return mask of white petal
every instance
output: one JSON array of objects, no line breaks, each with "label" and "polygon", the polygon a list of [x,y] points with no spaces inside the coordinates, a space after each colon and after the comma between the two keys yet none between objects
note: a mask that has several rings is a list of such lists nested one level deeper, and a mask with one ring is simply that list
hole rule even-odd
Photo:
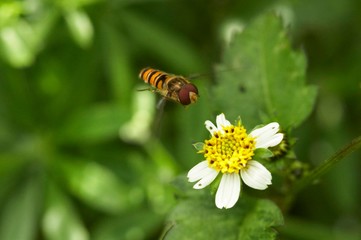
[{"label": "white petal", "polygon": [[249,135],[255,138],[256,140],[256,148],[267,148],[273,146],[275,146],[281,142],[283,138],[283,134],[280,133],[276,134],[279,130],[279,124],[275,122],[273,122],[263,127],[253,130]]},{"label": "white petal", "polygon": [[267,125],[260,128],[258,128],[252,131],[250,134],[253,137],[260,137],[262,135],[266,136],[267,135],[272,135],[279,131],[279,124],[277,122],[273,122],[268,124]]},{"label": "white petal", "polygon": [[240,177],[239,174],[234,173],[230,174],[225,173],[222,177],[220,184],[217,191],[216,196],[215,202],[217,207],[221,209],[224,208],[229,208],[233,207],[238,200],[240,195],[241,185]]},{"label": "white petal", "polygon": [[223,113],[219,115],[216,118],[216,122],[218,130],[222,131],[223,129],[223,127],[229,126],[232,124],[227,120],[226,120],[225,116]]},{"label": "white petal", "polygon": [[260,139],[256,139],[256,148],[267,148],[272,147],[277,145],[281,142],[283,138],[283,134],[282,133],[278,133],[266,139],[264,138]]},{"label": "white petal", "polygon": [[256,161],[252,160],[247,163],[247,168],[242,170],[241,171],[241,176],[243,181],[249,186],[255,189],[262,190],[266,189],[269,185],[271,185],[272,176],[270,172],[260,163]]},{"label": "white petal", "polygon": [[207,186],[214,181],[215,178],[217,177],[218,173],[217,171],[211,168],[209,168],[209,170],[205,176],[192,187],[195,189],[201,189]]},{"label": "white petal", "polygon": [[205,125],[208,131],[213,135],[214,132],[218,131],[217,127],[210,121],[208,119],[206,122],[205,120]]},{"label": "white petal", "polygon": [[208,166],[208,162],[206,160],[199,163],[195,166],[189,171],[187,176],[189,182],[193,182],[198,181],[192,188],[199,189],[203,188],[207,186],[217,177],[218,173],[215,169],[211,168]]},{"label": "white petal", "polygon": [[189,182],[193,182],[197,181],[207,175],[207,171],[210,169],[208,165],[208,161],[206,160],[204,161],[203,161],[194,166],[188,173],[187,176]]}]

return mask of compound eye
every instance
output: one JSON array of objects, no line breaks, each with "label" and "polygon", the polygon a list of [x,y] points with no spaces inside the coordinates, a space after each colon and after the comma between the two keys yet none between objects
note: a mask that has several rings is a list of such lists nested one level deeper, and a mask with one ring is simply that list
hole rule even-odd
[{"label": "compound eye", "polygon": [[186,84],[180,89],[180,90],[178,94],[179,99],[181,104],[184,105],[188,105],[197,101],[198,95],[198,90],[196,86],[190,83]]}]

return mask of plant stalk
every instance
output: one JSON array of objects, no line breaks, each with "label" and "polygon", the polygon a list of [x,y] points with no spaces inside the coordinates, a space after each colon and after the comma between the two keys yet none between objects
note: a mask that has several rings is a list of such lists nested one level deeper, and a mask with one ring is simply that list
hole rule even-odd
[{"label": "plant stalk", "polygon": [[332,156],[317,167],[308,175],[303,178],[297,182],[296,183],[291,191],[293,196],[294,195],[296,194],[300,191],[318,179],[322,176],[337,163],[348,155],[350,154],[359,148],[361,148],[361,136],[359,136],[351,141],[351,142],[343,147],[334,154]]}]

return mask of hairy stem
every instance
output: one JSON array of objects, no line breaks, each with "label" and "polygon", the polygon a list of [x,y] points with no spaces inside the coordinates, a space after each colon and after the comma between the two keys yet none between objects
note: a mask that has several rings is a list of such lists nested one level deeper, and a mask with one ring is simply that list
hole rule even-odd
[{"label": "hairy stem", "polygon": [[295,184],[292,190],[293,195],[294,195],[313,182],[318,179],[323,175],[337,163],[356,150],[361,147],[361,136],[359,136],[351,141],[351,142],[343,147],[334,154],[311,172],[310,174],[303,178]]}]

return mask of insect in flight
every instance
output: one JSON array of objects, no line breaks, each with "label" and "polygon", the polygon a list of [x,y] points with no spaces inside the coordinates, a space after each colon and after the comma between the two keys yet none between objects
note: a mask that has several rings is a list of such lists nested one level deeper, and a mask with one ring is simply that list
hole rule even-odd
[{"label": "insect in flight", "polygon": [[185,106],[196,102],[199,96],[197,87],[183,76],[169,74],[165,72],[151,68],[147,67],[147,68],[142,69],[139,75],[140,78],[153,87],[152,90],[158,93],[165,99],[174,101],[179,103]]}]

